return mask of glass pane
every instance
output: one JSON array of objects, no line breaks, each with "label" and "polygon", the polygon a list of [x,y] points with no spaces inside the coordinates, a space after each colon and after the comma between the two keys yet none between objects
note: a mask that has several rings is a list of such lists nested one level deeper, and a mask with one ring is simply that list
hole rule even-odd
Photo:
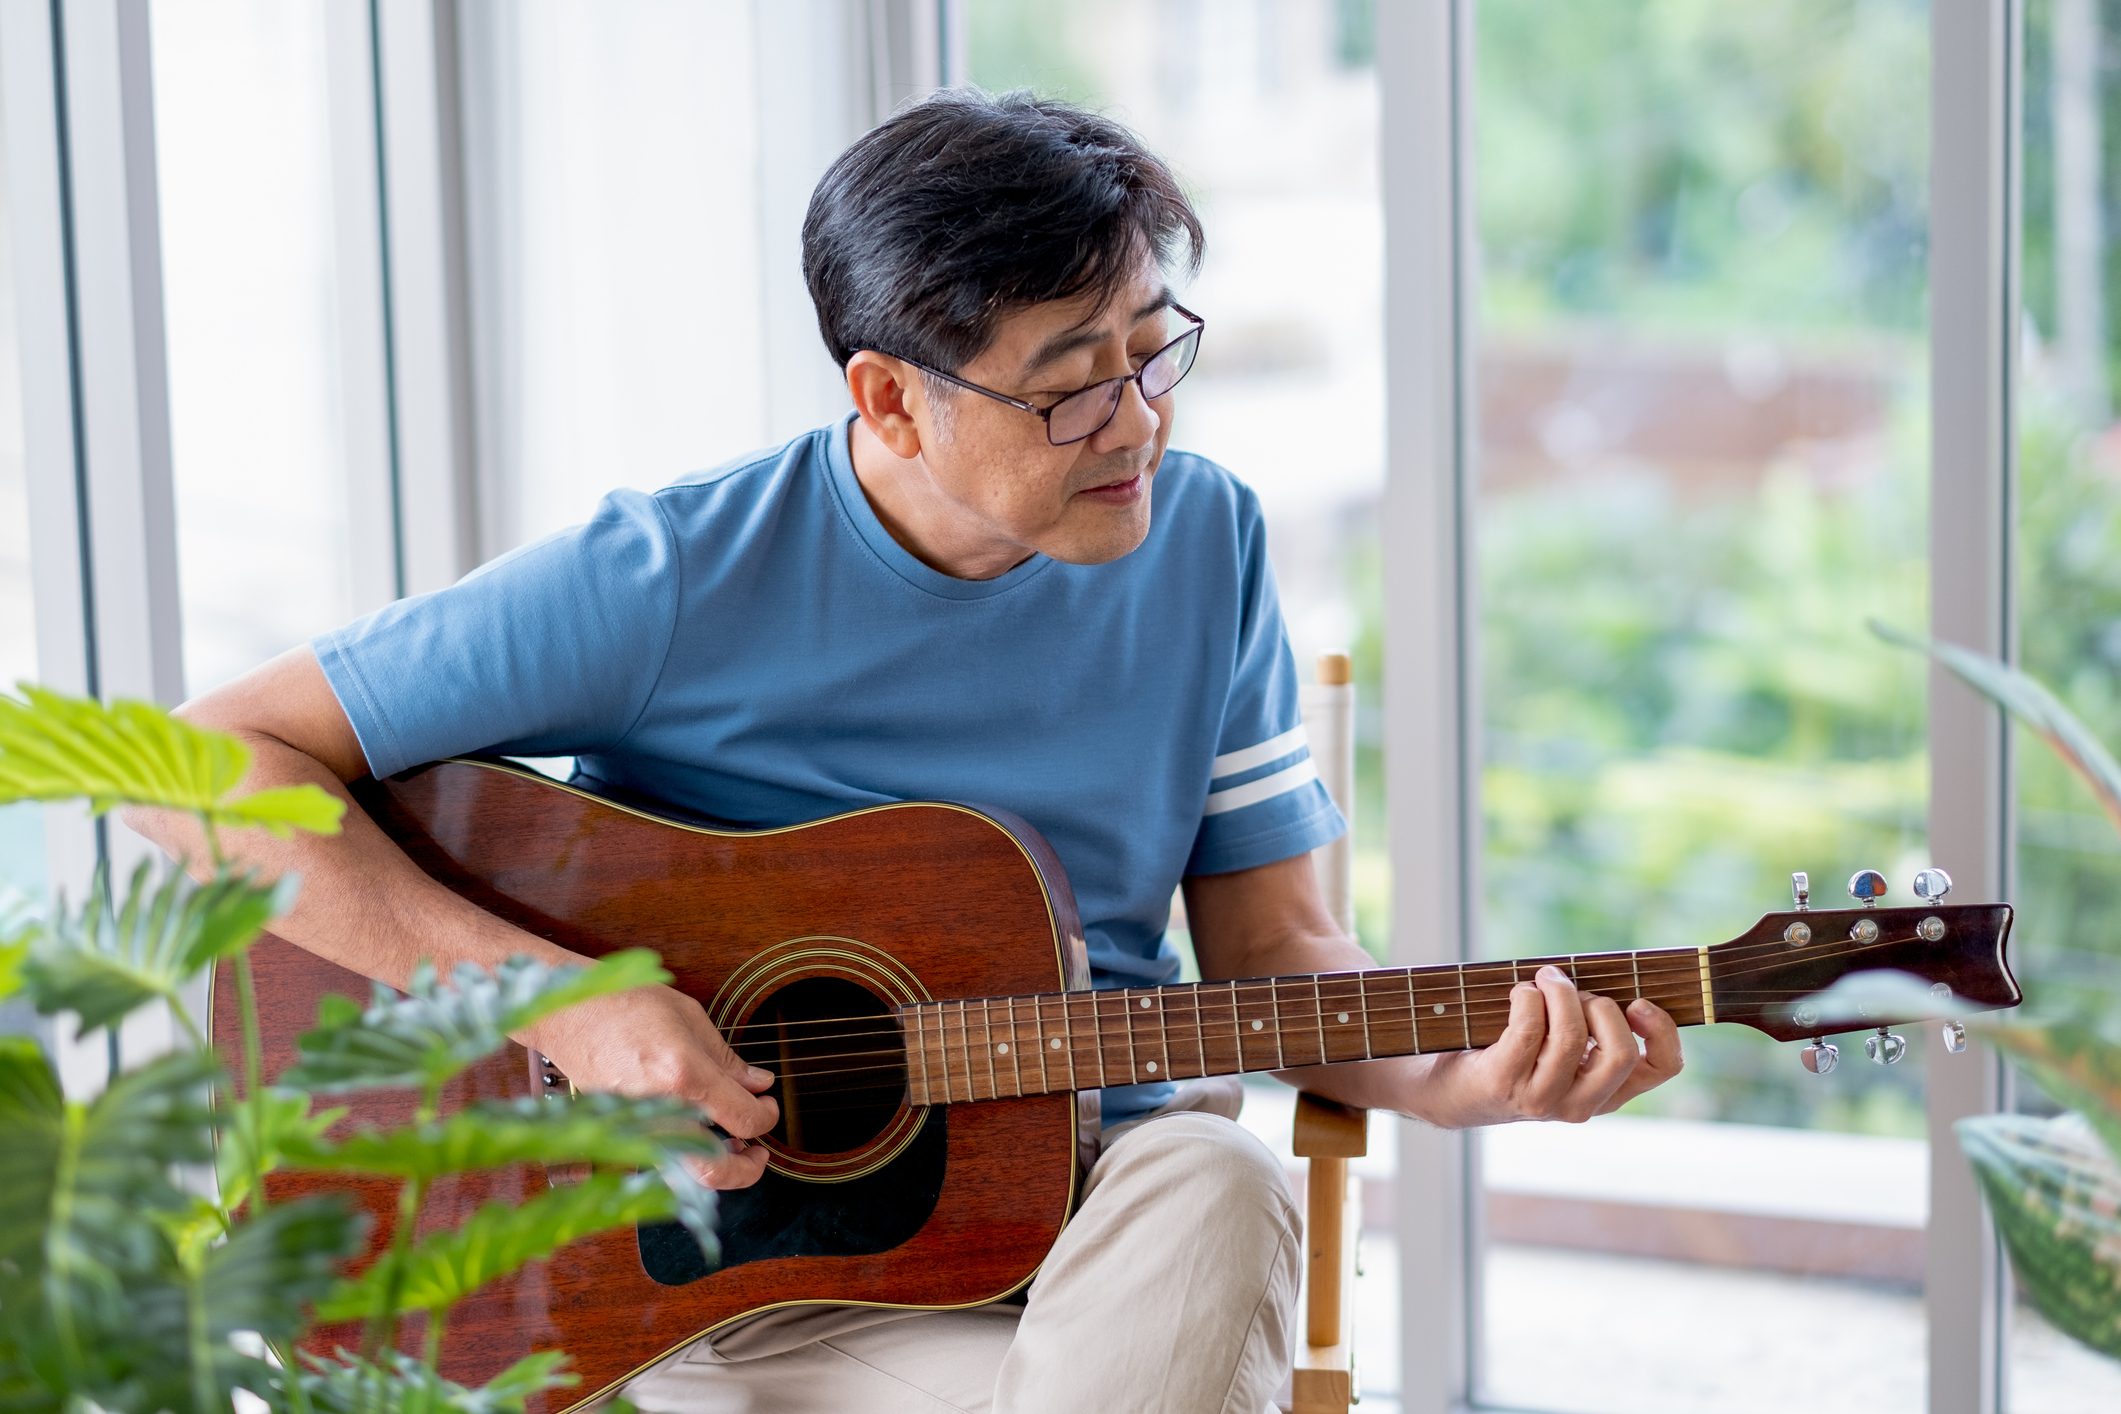
[{"label": "glass pane", "polygon": [[[1483,803],[1481,930],[1490,957],[1699,946],[1729,940],[1789,901],[1789,872],[1808,871],[1819,907],[1849,906],[1839,884],[1860,866],[1882,869],[1900,900],[1925,857],[1926,717],[1923,663],[1872,638],[1865,621],[1926,625],[1927,7],[1918,0],[1586,0],[1480,0],[1476,10],[1475,184],[1479,253],[1476,545]],[[1803,1358],[1803,1384],[1875,1410],[1920,1409],[1926,1375],[1921,1294],[1926,1206],[1922,1034],[1896,1068],[1864,1064],[1859,1037],[1841,1036],[1844,1064],[1824,1082],[1749,1027],[1689,1028],[1683,1077],[1586,1127],[1533,1123],[1480,1132],[1486,1191],[1476,1397],[1512,1406],[1574,1411],[1781,1410],[1790,1386],[1760,1378],[1760,1333]]]},{"label": "glass pane", "polygon": [[593,6],[523,6],[512,0],[473,0],[462,7],[468,180],[482,463],[489,469],[488,554],[587,519],[600,495],[621,484],[650,489],[801,429],[766,427],[761,342],[758,146],[753,7],[747,0],[675,5],[647,0],[612,0]]},{"label": "glass pane", "polygon": [[[20,345],[17,316],[9,185],[4,134],[0,134],[0,691],[13,693],[18,682],[37,679],[37,652],[31,576]],[[0,918],[27,901],[42,901],[47,888],[41,807],[30,803],[0,807]]]},{"label": "glass pane", "polygon": [[[2116,134],[2121,134],[2121,7],[2110,0],[2033,0],[2026,12],[2022,258],[2024,304],[2018,401],[2017,615],[2022,666],[2055,692],[2111,750],[2121,751],[2121,501],[2121,427],[2114,410],[2121,387],[2121,328],[2110,314],[2109,276],[2118,269],[2112,233]],[[2017,757],[2018,917],[2013,953],[2030,1017],[2078,1014],[2104,1023],[2108,1034],[2121,1040],[2121,839],[2088,790],[2037,737],[2021,733]],[[2056,1414],[2121,1409],[2121,1364],[2076,1343],[2044,1321],[2020,1293],[2011,1324],[2006,1383],[2010,1410]],[[2018,1083],[2021,1110],[2051,1116],[2058,1108],[2029,1082]]]},{"label": "glass pane", "polygon": [[353,615],[350,551],[344,528],[349,501],[339,380],[331,153],[322,7],[267,0],[156,0],[151,12],[155,114],[184,651],[189,691],[208,688]]}]

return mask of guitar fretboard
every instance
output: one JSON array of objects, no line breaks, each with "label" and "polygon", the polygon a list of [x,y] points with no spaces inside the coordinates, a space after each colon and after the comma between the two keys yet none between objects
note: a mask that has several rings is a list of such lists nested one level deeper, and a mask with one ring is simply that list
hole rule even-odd
[{"label": "guitar fretboard", "polygon": [[923,1003],[900,1009],[911,1104],[950,1103],[1478,1048],[1493,1044],[1507,1026],[1510,989],[1552,962],[1584,989],[1626,1003],[1645,995],[1685,1026],[1715,1019],[1703,950],[1684,948],[1633,953],[1584,954],[1408,969],[1380,969],[1139,988],[1065,992]]}]

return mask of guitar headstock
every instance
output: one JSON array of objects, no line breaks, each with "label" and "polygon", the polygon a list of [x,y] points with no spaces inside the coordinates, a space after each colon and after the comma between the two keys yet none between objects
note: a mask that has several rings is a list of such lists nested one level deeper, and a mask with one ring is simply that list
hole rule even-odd
[{"label": "guitar headstock", "polygon": [[[1839,1053],[1819,1039],[1831,1033],[1878,1028],[1867,1048],[1874,1059],[1891,1064],[1905,1050],[1903,1039],[1882,1034],[1891,1025],[2018,1005],[2022,995],[2009,967],[2005,950],[2014,912],[2007,903],[1945,905],[1951,881],[1941,870],[1926,869],[1916,876],[1919,907],[1879,907],[1887,883],[1877,871],[1862,870],[1849,881],[1858,906],[1840,909],[1811,909],[1804,874],[1792,875],[1797,904],[1789,911],[1767,914],[1742,936],[1707,949],[1716,1020],[1747,1024],[1781,1041],[1813,1039],[1804,1056],[1807,1068],[1824,1074]],[[1882,969],[1909,974],[1926,984],[1938,1007],[1932,1012],[1860,1000],[1839,1007],[1813,997],[1848,975]],[[1953,1051],[1964,1047],[1963,1030],[1948,1020],[1944,1038]]]}]

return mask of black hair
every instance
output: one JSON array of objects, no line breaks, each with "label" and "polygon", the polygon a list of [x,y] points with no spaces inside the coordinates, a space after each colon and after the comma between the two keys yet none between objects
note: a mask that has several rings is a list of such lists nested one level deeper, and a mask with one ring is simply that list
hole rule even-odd
[{"label": "black hair", "polygon": [[974,88],[951,88],[910,105],[860,139],[834,162],[813,192],[803,227],[803,269],[825,344],[842,367],[858,349],[873,349],[954,372],[986,349],[1002,316],[1037,303],[1118,293],[1146,253],[1191,275],[1205,247],[1202,225],[1170,169],[1123,126],[1082,108],[1020,90],[994,96]]}]

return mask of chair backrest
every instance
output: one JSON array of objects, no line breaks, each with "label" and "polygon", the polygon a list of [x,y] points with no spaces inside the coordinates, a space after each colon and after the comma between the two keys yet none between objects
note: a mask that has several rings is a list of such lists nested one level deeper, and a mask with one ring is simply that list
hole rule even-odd
[{"label": "chair backrest", "polygon": [[1353,870],[1356,823],[1355,798],[1355,696],[1349,655],[1342,653],[1324,653],[1318,658],[1315,681],[1301,688],[1301,709],[1310,746],[1311,757],[1327,790],[1348,822],[1348,831],[1341,838],[1314,851],[1313,856],[1329,911],[1345,933],[1355,937]]}]

